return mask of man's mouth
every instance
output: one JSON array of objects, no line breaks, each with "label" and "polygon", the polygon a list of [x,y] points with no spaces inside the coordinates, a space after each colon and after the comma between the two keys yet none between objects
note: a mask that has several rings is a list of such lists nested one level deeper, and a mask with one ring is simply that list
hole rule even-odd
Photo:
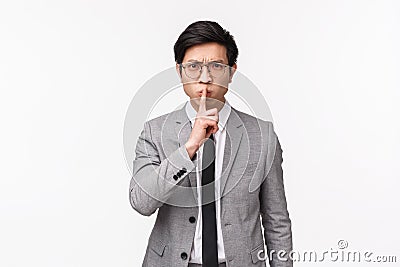
[{"label": "man's mouth", "polygon": [[[206,97],[211,97],[211,92],[207,92],[206,95]],[[200,98],[202,96],[202,92],[201,92],[198,94]]]}]

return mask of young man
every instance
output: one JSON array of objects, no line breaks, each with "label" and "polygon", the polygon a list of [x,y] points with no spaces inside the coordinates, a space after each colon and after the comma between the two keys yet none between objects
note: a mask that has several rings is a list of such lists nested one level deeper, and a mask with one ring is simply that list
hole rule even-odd
[{"label": "young man", "polygon": [[[239,111],[229,105],[224,96],[237,67],[238,50],[232,35],[215,22],[207,21],[200,21],[190,24],[179,37],[174,47],[177,72],[181,79],[185,93],[190,99],[183,108],[164,115],[146,122],[137,143],[129,194],[131,206],[139,213],[148,216],[158,210],[156,221],[149,239],[143,266],[159,267],[198,266],[212,267],[223,266],[233,267],[266,266],[265,259],[268,258],[272,267],[285,266],[293,266],[288,254],[292,249],[291,223],[287,209],[282,173],[282,151],[271,122],[264,121]],[[264,254],[264,239],[267,247],[268,255]],[[262,232],[261,223],[264,228],[264,238]]]}]

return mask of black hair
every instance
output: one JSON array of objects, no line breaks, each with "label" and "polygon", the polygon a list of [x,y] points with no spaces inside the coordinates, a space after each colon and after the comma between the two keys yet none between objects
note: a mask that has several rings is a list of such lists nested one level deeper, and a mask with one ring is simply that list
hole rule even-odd
[{"label": "black hair", "polygon": [[227,51],[228,65],[232,67],[237,61],[238,53],[238,49],[235,42],[234,37],[226,30],[221,27],[217,22],[211,21],[198,21],[189,25],[180,35],[174,46],[174,50],[175,60],[178,64],[182,63],[186,50],[191,47],[195,45],[211,42],[215,42],[225,46]]}]

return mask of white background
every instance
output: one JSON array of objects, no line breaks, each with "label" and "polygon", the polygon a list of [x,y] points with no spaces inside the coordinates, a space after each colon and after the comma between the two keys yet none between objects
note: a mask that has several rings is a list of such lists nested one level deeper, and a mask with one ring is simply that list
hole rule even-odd
[{"label": "white background", "polygon": [[[400,1],[263,1],[247,3],[236,1],[74,1],[0,1],[0,111],[1,121],[0,144],[0,266],[58,266],[140,266],[155,217],[142,217],[130,207],[128,196],[130,175],[124,159],[122,133],[126,110],[133,96],[142,84],[160,71],[174,65],[173,45],[184,28],[192,22],[205,19],[216,20],[234,35],[239,48],[238,68],[258,86],[269,103],[284,153],[284,175],[288,206],[293,225],[294,247],[297,251],[312,250],[320,253],[331,248],[336,249],[338,240],[343,238],[349,242],[349,250],[368,251],[384,255],[396,255],[399,263],[400,220],[399,213],[400,143],[399,108],[400,92]],[[346,264],[323,262],[317,266],[342,266]],[[310,263],[300,263],[295,266],[310,266]],[[371,263],[367,266],[383,266]]]}]

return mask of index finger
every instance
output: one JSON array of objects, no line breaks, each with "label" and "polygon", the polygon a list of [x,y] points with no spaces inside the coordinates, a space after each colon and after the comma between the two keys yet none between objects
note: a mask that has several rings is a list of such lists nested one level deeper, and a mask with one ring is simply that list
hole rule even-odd
[{"label": "index finger", "polygon": [[206,111],[206,98],[207,90],[205,87],[202,92],[201,98],[200,99],[198,113],[202,113]]}]

